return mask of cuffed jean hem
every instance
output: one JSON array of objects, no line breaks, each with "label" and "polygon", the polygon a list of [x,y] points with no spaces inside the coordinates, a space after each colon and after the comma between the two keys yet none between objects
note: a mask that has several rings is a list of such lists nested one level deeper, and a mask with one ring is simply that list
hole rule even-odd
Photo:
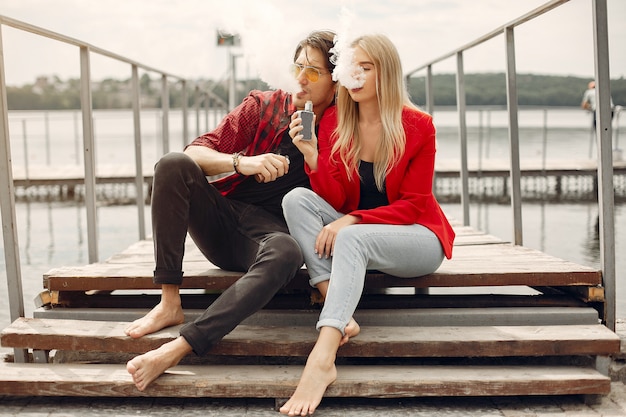
[{"label": "cuffed jean hem", "polygon": [[322,282],[327,281],[330,279],[330,274],[324,274],[317,277],[313,278],[312,277],[309,281],[310,286],[314,287],[318,285],[318,284]]},{"label": "cuffed jean hem", "polygon": [[347,324],[348,323],[343,323],[338,320],[332,319],[322,319],[324,320],[319,320],[316,325],[316,329],[319,331],[322,327],[330,327],[334,328],[338,330],[345,336],[345,331],[344,331]]},{"label": "cuffed jean hem", "polygon": [[179,333],[187,342],[191,347],[193,352],[198,356],[203,356],[213,347],[208,345],[205,343],[198,343],[198,341],[205,341],[208,337],[192,323],[188,323],[180,329]]},{"label": "cuffed jean hem", "polygon": [[154,270],[153,283],[161,285],[166,284],[177,285],[181,285],[183,280],[183,271],[178,271]]}]

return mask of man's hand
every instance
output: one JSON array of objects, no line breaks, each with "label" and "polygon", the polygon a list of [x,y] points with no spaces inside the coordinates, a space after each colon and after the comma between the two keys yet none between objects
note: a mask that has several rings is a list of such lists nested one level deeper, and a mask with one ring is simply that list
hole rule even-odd
[{"label": "man's hand", "polygon": [[[303,136],[301,133],[303,129],[302,120],[300,117],[299,112],[295,112],[292,116],[291,120],[289,134],[292,139],[293,144],[300,150],[304,157],[305,161],[311,170],[317,170],[317,164],[318,152],[317,145],[317,138],[315,133],[315,129],[313,129],[311,140],[302,140]],[[313,124],[315,124],[315,115],[313,119]]]},{"label": "man's hand", "polygon": [[254,156],[241,156],[239,159],[238,169],[241,174],[251,176],[255,176],[258,182],[266,183],[274,180],[288,173],[289,167],[289,159],[285,156],[272,153],[268,153]]}]

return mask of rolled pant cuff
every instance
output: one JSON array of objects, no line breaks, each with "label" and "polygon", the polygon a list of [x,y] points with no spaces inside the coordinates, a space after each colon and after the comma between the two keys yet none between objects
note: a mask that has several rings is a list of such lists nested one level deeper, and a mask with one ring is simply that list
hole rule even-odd
[{"label": "rolled pant cuff", "polygon": [[[194,323],[187,323],[180,329],[179,333],[187,342],[191,346],[194,353],[198,356],[203,356],[209,351],[212,346],[204,342],[207,340],[207,336],[202,333]],[[198,341],[204,341],[201,343]]]},{"label": "rolled pant cuff", "polygon": [[322,319],[317,322],[316,328],[318,331],[323,327],[330,327],[334,328],[338,330],[343,334],[341,335],[345,335],[344,329],[345,329],[346,324],[343,324],[341,321],[333,319]]},{"label": "rolled pant cuff", "polygon": [[317,277],[313,278],[312,277],[309,281],[310,286],[314,287],[318,284],[322,282],[327,281],[330,279],[330,274],[324,274]]},{"label": "rolled pant cuff", "polygon": [[180,285],[183,279],[183,271],[175,271],[155,270],[153,277],[153,283],[161,285],[163,284]]}]

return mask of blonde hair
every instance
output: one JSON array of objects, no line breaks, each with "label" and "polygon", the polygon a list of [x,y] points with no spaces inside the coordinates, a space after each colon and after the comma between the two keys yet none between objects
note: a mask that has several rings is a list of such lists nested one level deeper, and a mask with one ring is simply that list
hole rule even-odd
[{"label": "blonde hair", "polygon": [[[374,177],[378,190],[383,192],[385,178],[404,153],[406,139],[402,121],[402,111],[404,106],[416,107],[410,102],[405,85],[400,58],[397,50],[393,43],[384,34],[363,35],[352,42],[352,47],[360,47],[371,59],[377,72],[376,89],[382,124],[382,136],[375,151],[374,170]],[[337,103],[338,124],[334,132],[335,142],[332,149],[331,155],[337,155],[350,173],[357,172],[360,161],[360,155],[362,146],[358,132],[358,104],[352,100],[347,89],[340,85],[337,97]]]}]

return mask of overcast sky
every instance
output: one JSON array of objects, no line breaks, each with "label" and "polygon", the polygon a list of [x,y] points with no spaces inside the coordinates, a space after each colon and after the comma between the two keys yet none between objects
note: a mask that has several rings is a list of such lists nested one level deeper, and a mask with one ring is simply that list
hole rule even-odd
[{"label": "overcast sky", "polygon": [[[294,47],[298,40],[314,29],[332,29],[351,37],[368,31],[387,34],[399,49],[406,72],[456,49],[547,2],[543,0],[317,0],[310,2],[281,0],[0,0],[0,14],[71,37],[161,70],[186,78],[226,78],[229,53],[241,55],[237,60],[239,78],[259,76],[273,86],[282,87],[280,78],[291,61]],[[517,72],[593,77],[592,0],[572,0],[553,11],[515,29]],[[33,82],[38,75],[56,75],[63,79],[79,77],[78,48],[3,26],[2,31],[7,85],[19,85]],[[626,0],[608,0],[609,21],[610,75],[614,78],[626,77]],[[501,72],[505,71],[504,38],[499,36],[464,54],[465,72]],[[130,67],[92,53],[92,77],[97,80],[107,77],[126,78],[130,77]],[[243,47],[230,49],[216,46],[217,29],[240,33]],[[434,67],[434,72],[455,72],[455,59],[450,59]]]}]

